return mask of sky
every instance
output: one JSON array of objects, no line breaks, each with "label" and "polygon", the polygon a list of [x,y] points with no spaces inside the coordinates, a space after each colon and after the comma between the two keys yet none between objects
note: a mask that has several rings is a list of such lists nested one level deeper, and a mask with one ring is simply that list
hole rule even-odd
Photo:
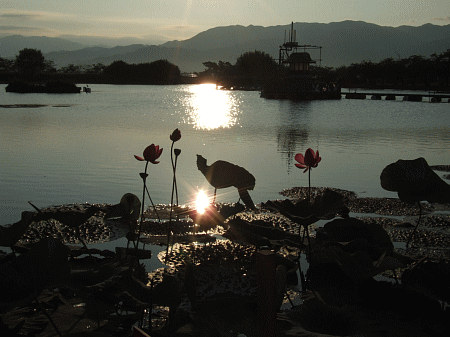
[{"label": "sky", "polygon": [[308,1],[294,0],[89,0],[14,0],[6,1],[0,0],[0,36],[12,35],[62,37],[71,35],[111,37],[115,38],[132,37],[143,39],[160,38],[164,40],[182,40],[190,38],[201,32],[218,26],[241,25],[267,26],[286,25],[292,22],[317,22],[321,23],[338,22],[346,20],[363,21],[380,25],[397,27],[402,25],[417,26],[429,23],[436,25],[450,25],[450,5],[448,0],[312,0]]}]

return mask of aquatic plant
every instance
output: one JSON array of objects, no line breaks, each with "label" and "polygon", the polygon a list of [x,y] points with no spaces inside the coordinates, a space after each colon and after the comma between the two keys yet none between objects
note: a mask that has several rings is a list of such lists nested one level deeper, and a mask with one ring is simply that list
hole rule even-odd
[{"label": "aquatic plant", "polygon": [[[169,225],[167,231],[167,255],[169,250],[170,236],[171,229],[172,225],[172,217],[174,205],[174,195],[175,193],[176,204],[178,207],[178,193],[176,179],[176,168],[178,156],[181,154],[181,149],[174,149],[174,143],[181,139],[181,132],[177,127],[170,136],[170,140],[172,141],[171,150],[171,161],[173,173],[173,179],[170,206]],[[175,159],[174,161],[173,154],[175,154]]]},{"label": "aquatic plant", "polygon": [[[340,194],[329,189],[325,189],[323,193],[316,196],[312,202],[305,200],[304,199],[294,204],[291,200],[275,201],[269,201],[263,205],[269,209],[276,210],[299,226],[299,236],[302,235],[297,261],[299,268],[303,291],[306,289],[306,280],[302,271],[300,263],[300,255],[303,249],[305,237],[308,241],[308,260],[311,261],[311,241],[308,227],[319,220],[330,220],[338,216],[344,218],[348,218],[349,210],[347,206],[347,199]],[[301,233],[302,226],[303,228],[303,236]]]},{"label": "aquatic plant", "polygon": [[[179,129],[177,127],[170,136],[170,140],[172,140],[171,151],[171,161],[173,172],[173,181],[171,199],[171,206],[173,203],[174,193],[175,191],[176,201],[177,206],[178,204],[178,193],[176,179],[176,168],[178,156],[181,154],[181,149],[175,149],[173,148],[175,143],[176,142],[181,139],[181,133]],[[173,158],[173,154],[175,154],[175,161]]]},{"label": "aquatic plant", "polygon": [[154,164],[158,164],[160,162],[155,160],[161,156],[163,150],[162,148],[160,149],[158,145],[151,144],[151,145],[146,148],[143,153],[143,158],[139,156],[135,155],[134,155],[137,160],[142,161],[146,161],[146,167],[145,172],[146,172],[148,164],[148,162],[150,162]]},{"label": "aquatic plant", "polygon": [[144,172],[139,174],[143,181],[143,193],[141,213],[141,218],[139,228],[139,233],[136,244],[136,251],[138,248],[139,242],[139,238],[141,233],[143,218],[144,211],[145,207],[145,192],[147,191],[148,195],[156,212],[156,210],[147,188],[146,181],[148,176],[147,171],[149,162],[153,164],[157,164],[160,162],[156,160],[161,156],[163,149],[156,145],[152,144],[146,148],[143,153],[143,158],[139,156],[135,155],[133,156],[139,161],[145,161],[146,163]]},{"label": "aquatic plant", "polygon": [[383,189],[391,191],[397,192],[400,200],[407,203],[416,203],[419,208],[419,216],[415,228],[411,233],[406,244],[406,248],[412,240],[421,220],[422,212],[422,208],[421,201],[426,201],[432,203],[450,203],[450,185],[444,181],[433,171],[424,158],[420,157],[413,160],[400,160],[385,167],[380,176],[380,183]]},{"label": "aquatic plant", "polygon": [[308,180],[309,184],[308,193],[308,201],[310,201],[311,195],[310,191],[311,189],[311,178],[310,180],[311,172],[312,168],[316,168],[321,160],[321,156],[320,158],[318,149],[314,154],[314,151],[310,148],[308,148],[305,153],[305,156],[301,153],[296,154],[295,159],[298,163],[295,164],[295,166],[301,169],[306,169],[302,172],[305,173],[308,171]]}]

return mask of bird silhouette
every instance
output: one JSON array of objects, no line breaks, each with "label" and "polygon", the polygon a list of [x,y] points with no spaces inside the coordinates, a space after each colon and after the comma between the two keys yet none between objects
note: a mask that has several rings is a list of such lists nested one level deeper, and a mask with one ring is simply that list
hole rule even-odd
[{"label": "bird silhouette", "polygon": [[90,218],[97,213],[103,209],[94,205],[87,208],[76,210],[68,209],[70,210],[61,209],[35,213],[34,221],[40,221],[53,219],[69,227],[74,229],[78,229],[83,224]]},{"label": "bird silhouette", "polygon": [[42,212],[37,208],[33,205],[38,211],[34,216],[33,220],[37,222],[41,221],[53,219],[73,229],[77,237],[82,243],[86,250],[88,249],[84,241],[80,235],[80,226],[87,222],[87,220],[96,214],[105,209],[93,205],[88,208],[79,210],[66,210],[62,209],[47,211]]},{"label": "bird silhouette", "polygon": [[13,224],[7,227],[0,226],[0,246],[5,247],[10,247],[17,243],[20,239],[25,233],[31,223],[35,221],[34,216],[34,212],[22,212],[22,218],[20,221]]},{"label": "bird silhouette", "polygon": [[215,201],[217,189],[225,188],[233,186],[237,188],[240,198],[248,208],[252,209],[256,209],[256,208],[247,190],[253,190],[255,183],[255,177],[244,168],[225,161],[219,160],[208,166],[205,158],[200,155],[197,155],[197,167],[206,178],[209,183],[215,188],[213,204]]}]

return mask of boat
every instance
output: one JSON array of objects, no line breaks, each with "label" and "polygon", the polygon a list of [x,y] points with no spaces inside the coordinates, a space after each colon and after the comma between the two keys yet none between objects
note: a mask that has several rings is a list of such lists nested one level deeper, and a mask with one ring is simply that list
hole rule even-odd
[{"label": "boat", "polygon": [[81,88],[72,83],[58,82],[49,82],[44,84],[40,84],[32,83],[33,84],[22,82],[11,82],[5,89],[6,92],[23,93],[80,93]]},{"label": "boat", "polygon": [[279,57],[278,61],[280,69],[280,77],[272,80],[270,84],[266,84],[261,92],[261,97],[271,99],[315,100],[337,99],[341,99],[341,88],[339,83],[318,81],[310,72],[310,65],[318,62],[311,58],[309,51],[318,50],[320,54],[319,60],[321,61],[321,46],[305,45],[299,45],[296,41],[296,33],[293,28],[293,22],[292,22],[288,41],[283,43],[279,48]]}]

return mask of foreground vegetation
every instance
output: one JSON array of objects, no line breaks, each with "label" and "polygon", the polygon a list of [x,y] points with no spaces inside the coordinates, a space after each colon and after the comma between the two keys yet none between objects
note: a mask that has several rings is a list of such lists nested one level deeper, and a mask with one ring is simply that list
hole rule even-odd
[{"label": "foreground vegetation", "polygon": [[[7,227],[0,226],[0,246],[12,250],[9,254],[0,252],[0,336],[104,336],[117,337],[148,336],[226,336],[235,337],[278,336],[448,336],[450,332],[448,283],[450,279],[450,266],[448,254],[450,219],[448,213],[450,202],[450,185],[439,177],[433,170],[450,170],[448,165],[430,167],[424,158],[397,161],[385,167],[380,176],[381,188],[398,194],[398,198],[358,198],[355,192],[311,186],[311,172],[324,165],[318,152],[311,149],[295,155],[295,166],[307,174],[307,186],[282,191],[288,199],[267,201],[254,210],[239,203],[232,205],[217,205],[207,200],[202,213],[199,202],[196,209],[179,206],[176,173],[177,160],[182,150],[173,146],[184,143],[178,127],[161,143],[170,145],[170,158],[173,172],[172,195],[169,205],[153,205],[145,212],[145,197],[150,194],[152,180],[146,172],[159,169],[163,148],[152,143],[134,157],[145,170],[138,175],[143,181],[142,198],[127,192],[116,205],[92,204],[63,205],[40,209],[30,203],[36,211],[22,213],[21,220]],[[120,237],[127,238],[127,247],[116,247],[115,251],[88,248],[85,243]],[[153,257],[146,243],[167,246],[155,256],[165,267],[148,271],[142,261]],[[213,174],[220,180],[233,176],[232,171],[216,169]],[[413,215],[416,225],[392,218]],[[406,242],[405,248],[395,248],[394,242]],[[144,332],[132,332],[138,325]]]}]

